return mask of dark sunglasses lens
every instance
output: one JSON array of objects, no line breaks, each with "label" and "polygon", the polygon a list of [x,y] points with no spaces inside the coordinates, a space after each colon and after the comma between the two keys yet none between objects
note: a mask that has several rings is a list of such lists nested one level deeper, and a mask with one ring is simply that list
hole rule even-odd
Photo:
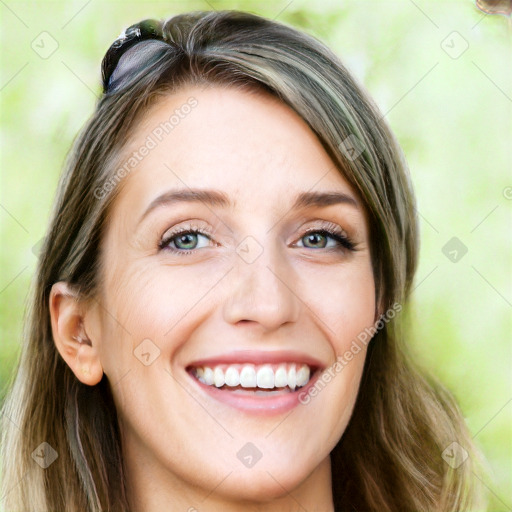
[{"label": "dark sunglasses lens", "polygon": [[153,39],[162,40],[161,22],[157,20],[149,19],[140,22],[129,27],[115,40],[106,53],[102,62],[102,74],[104,94],[108,91],[110,78],[123,54],[134,45],[143,40]]}]

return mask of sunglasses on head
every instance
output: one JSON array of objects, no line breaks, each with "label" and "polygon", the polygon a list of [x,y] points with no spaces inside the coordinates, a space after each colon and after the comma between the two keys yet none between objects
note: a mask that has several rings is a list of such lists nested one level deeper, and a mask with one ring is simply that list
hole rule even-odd
[{"label": "sunglasses on head", "polygon": [[155,54],[155,48],[166,49],[170,46],[164,39],[162,28],[162,22],[154,19],[146,19],[127,28],[112,44],[107,51],[102,62],[102,81],[104,94],[115,92],[119,90],[128,77],[136,70],[141,69],[150,61],[160,53]]}]

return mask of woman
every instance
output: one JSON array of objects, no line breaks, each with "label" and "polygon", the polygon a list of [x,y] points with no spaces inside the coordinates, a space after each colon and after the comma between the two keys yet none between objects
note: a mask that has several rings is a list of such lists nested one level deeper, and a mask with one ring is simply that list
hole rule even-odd
[{"label": "woman", "polygon": [[127,511],[180,510],[469,511],[477,499],[472,482],[472,443],[452,396],[417,370],[406,354],[403,318],[417,263],[418,244],[413,192],[401,150],[377,109],[335,56],[316,39],[283,25],[244,12],[191,12],[162,22],[146,20],[127,29],[110,48],[103,61],[103,94],[76,142],[63,175],[40,261],[23,351],[14,383],[4,407],[2,448],[4,505],[6,510]]}]

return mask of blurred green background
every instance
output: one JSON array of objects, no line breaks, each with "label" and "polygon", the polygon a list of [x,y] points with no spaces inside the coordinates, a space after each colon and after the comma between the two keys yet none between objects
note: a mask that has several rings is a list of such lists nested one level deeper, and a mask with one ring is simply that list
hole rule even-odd
[{"label": "blurred green background", "polygon": [[421,253],[414,294],[414,332],[410,342],[419,361],[436,374],[457,397],[475,441],[487,458],[489,474],[483,481],[489,491],[490,511],[512,511],[512,214],[512,26],[509,17],[481,13],[472,1],[336,1],[324,0],[246,1],[126,2],[83,0],[60,2],[1,2],[1,164],[0,227],[1,231],[0,282],[0,402],[4,396],[19,350],[23,316],[35,267],[38,242],[43,238],[62,163],[75,135],[90,114],[100,90],[100,63],[106,49],[125,27],[143,18],[164,18],[188,10],[243,9],[298,27],[324,41],[337,53],[373,97],[399,139],[409,163],[417,196],[421,231]]}]

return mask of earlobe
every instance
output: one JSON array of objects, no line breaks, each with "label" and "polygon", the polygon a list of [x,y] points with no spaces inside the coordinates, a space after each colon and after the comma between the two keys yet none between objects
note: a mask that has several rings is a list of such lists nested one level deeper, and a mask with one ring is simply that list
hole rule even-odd
[{"label": "earlobe", "polygon": [[91,340],[85,331],[84,324],[84,311],[77,294],[66,282],[58,282],[53,285],[49,297],[49,307],[54,343],[61,356],[81,382],[88,385],[94,385],[101,381],[103,371],[98,352],[98,340]]}]

